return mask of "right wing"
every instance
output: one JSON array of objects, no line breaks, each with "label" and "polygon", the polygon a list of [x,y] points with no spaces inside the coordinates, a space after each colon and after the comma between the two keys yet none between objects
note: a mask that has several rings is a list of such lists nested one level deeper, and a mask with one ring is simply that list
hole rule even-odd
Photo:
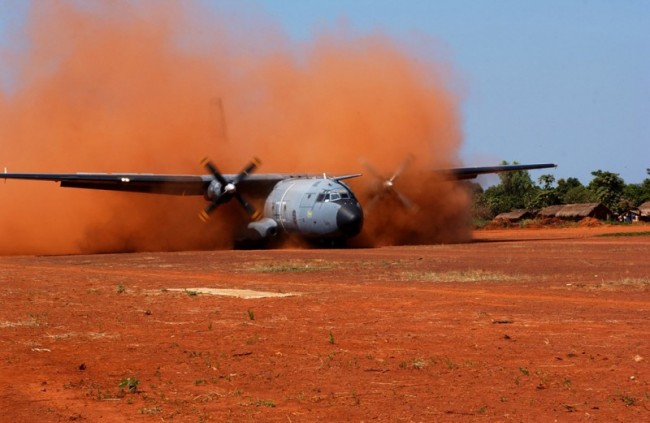
[{"label": "right wing", "polygon": [[464,180],[469,179],[473,179],[482,174],[490,174],[525,170],[529,170],[551,168],[557,167],[557,164],[548,163],[543,164],[503,165],[496,166],[478,167],[468,167],[447,169],[439,171],[443,176],[449,179]]}]

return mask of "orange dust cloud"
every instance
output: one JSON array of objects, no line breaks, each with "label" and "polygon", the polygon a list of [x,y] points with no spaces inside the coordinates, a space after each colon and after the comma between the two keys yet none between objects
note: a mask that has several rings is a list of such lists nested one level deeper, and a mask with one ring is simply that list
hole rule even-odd
[{"label": "orange dust cloud", "polygon": [[[400,46],[382,34],[359,37],[342,30],[335,34],[323,33],[305,45],[293,46],[270,23],[259,22],[253,35],[235,36],[237,23],[187,2],[144,3],[63,1],[34,3],[21,37],[26,47],[3,56],[0,65],[14,76],[11,89],[0,94],[0,164],[15,172],[84,172],[204,173],[198,162],[208,154],[224,173],[236,173],[255,155],[263,160],[258,172],[364,173],[359,160],[363,158],[388,175],[410,154],[416,158],[395,185],[418,205],[417,212],[404,210],[398,202],[382,201],[368,214],[359,245],[380,245],[458,241],[470,237],[467,223],[468,197],[456,184],[433,181],[430,170],[454,166],[461,139],[457,99],[440,80],[441,65],[406,54]],[[195,216],[206,205],[202,197],[175,197],[59,188],[55,183],[12,180],[0,185],[0,254],[38,254],[230,248],[234,232],[247,218],[235,203],[221,207],[207,226]],[[369,200],[374,184],[371,176],[349,182],[363,203]],[[218,98],[225,108],[217,110]]]}]

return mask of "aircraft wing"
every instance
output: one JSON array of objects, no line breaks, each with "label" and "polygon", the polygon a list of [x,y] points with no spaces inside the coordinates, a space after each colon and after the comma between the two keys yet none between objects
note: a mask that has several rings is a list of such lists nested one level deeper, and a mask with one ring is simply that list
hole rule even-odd
[{"label": "aircraft wing", "polygon": [[[88,189],[118,191],[175,195],[204,195],[213,179],[212,175],[149,174],[136,173],[0,173],[0,179],[10,179],[48,181],[59,182],[61,187],[83,188]],[[290,178],[299,178],[309,176],[302,174],[252,174],[238,183],[239,190],[255,195],[270,190],[278,181]],[[237,174],[224,174],[223,177],[229,182],[234,180]]]},{"label": "aircraft wing", "polygon": [[450,179],[464,180],[469,179],[473,179],[483,174],[490,174],[508,172],[539,169],[552,168],[557,167],[557,164],[545,163],[543,164],[527,164],[505,165],[481,167],[472,167],[454,168],[441,171],[441,174]]}]

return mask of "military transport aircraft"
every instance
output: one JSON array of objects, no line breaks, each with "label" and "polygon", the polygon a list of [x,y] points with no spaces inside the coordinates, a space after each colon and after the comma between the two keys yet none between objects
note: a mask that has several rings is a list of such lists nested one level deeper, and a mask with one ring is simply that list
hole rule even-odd
[{"label": "military transport aircraft", "polygon": [[[204,159],[201,164],[210,172],[206,175],[153,174],[131,173],[7,173],[6,168],[0,179],[42,180],[59,182],[61,187],[176,195],[202,195],[209,203],[200,214],[201,220],[207,220],[210,214],[222,204],[234,199],[240,203],[250,217],[246,230],[247,236],[253,241],[269,240],[280,235],[295,235],[312,241],[338,244],[361,233],[364,217],[361,205],[352,191],[344,181],[362,175],[354,174],[339,176],[287,173],[251,174],[261,162],[255,158],[238,174],[222,174],[211,161]],[[482,174],[507,172],[555,167],[555,164],[530,164],[456,168],[437,171],[443,178],[459,180],[472,179]],[[382,185],[384,192],[379,194],[393,193],[407,206],[411,203],[394,189],[393,184],[405,166],[402,166],[394,175],[384,180]],[[258,210],[246,200],[243,194],[265,199],[263,211]],[[372,170],[377,177],[379,172]]]}]

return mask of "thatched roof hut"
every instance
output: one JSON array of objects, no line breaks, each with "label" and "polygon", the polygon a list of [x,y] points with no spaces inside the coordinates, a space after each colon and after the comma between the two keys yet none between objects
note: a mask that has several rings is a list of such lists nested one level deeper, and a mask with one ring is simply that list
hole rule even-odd
[{"label": "thatched roof hut", "polygon": [[650,201],[642,204],[638,207],[639,213],[640,218],[644,220],[650,220]]},{"label": "thatched roof hut", "polygon": [[556,212],[555,217],[566,219],[579,220],[588,217],[595,218],[601,220],[606,220],[612,218],[613,214],[607,207],[600,203],[586,203],[582,204],[572,204],[564,205],[560,210]]},{"label": "thatched roof hut", "polygon": [[555,217],[557,213],[563,206],[564,205],[554,205],[543,208],[537,213],[538,217],[545,218],[550,218]]},{"label": "thatched roof hut", "polygon": [[613,217],[613,213],[605,206],[600,203],[584,203],[582,204],[577,204],[555,205],[546,207],[540,210],[537,215],[542,218],[551,218],[555,217],[563,219],[574,220],[579,220],[588,217],[604,220],[610,219]]},{"label": "thatched roof hut", "polygon": [[512,222],[516,222],[520,221],[524,219],[529,219],[534,217],[535,213],[532,211],[524,209],[517,209],[512,211],[499,214],[493,220],[502,220]]}]

